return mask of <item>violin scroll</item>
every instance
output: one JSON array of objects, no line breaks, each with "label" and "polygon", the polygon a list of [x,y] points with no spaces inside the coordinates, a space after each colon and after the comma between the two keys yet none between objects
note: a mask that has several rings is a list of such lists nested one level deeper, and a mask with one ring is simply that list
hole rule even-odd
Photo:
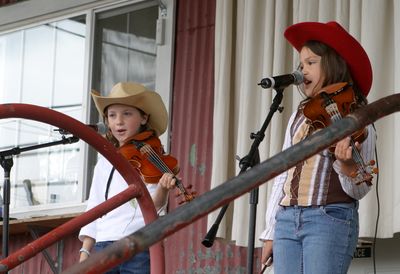
[{"label": "violin scroll", "polygon": [[[178,179],[175,177],[177,183],[176,184],[178,192],[175,197],[179,197],[183,196],[184,199],[179,201],[178,204],[180,205],[186,202],[188,202],[192,201],[197,193],[194,191],[189,191],[192,189],[192,185],[189,185],[185,187],[183,187],[183,185],[179,179]],[[177,181],[179,180],[179,182]]]},{"label": "violin scroll", "polygon": [[379,171],[377,167],[375,167],[375,162],[374,160],[370,160],[364,167],[365,172],[360,172],[360,170],[359,169],[351,174],[350,177],[351,177],[356,180],[356,185],[360,185],[361,183],[365,183],[370,186],[372,185],[372,181],[373,177],[372,174],[378,174]]}]

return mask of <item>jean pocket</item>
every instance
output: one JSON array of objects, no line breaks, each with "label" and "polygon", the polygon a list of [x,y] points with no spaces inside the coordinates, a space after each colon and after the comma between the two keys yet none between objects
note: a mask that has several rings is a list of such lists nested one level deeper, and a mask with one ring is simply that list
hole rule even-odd
[{"label": "jean pocket", "polygon": [[338,221],[344,223],[349,224],[353,218],[353,208],[344,207],[335,205],[328,205],[320,209],[324,215],[330,218],[335,221]]}]

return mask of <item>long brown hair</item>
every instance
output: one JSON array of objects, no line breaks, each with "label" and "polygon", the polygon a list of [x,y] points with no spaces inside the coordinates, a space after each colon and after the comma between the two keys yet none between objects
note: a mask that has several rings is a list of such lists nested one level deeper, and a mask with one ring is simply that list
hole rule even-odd
[{"label": "long brown hair", "polygon": [[323,87],[332,84],[340,82],[345,82],[352,83],[352,87],[355,93],[356,99],[359,104],[366,104],[367,100],[359,88],[357,83],[353,82],[350,71],[346,63],[342,57],[333,49],[325,44],[318,41],[310,40],[303,45],[308,48],[316,54],[321,57],[321,69],[325,77],[324,78]]}]

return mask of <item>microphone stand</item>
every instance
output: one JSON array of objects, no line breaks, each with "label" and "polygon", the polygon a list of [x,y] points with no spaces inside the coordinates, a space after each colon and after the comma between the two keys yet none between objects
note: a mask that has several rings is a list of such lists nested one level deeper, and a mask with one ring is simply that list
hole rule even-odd
[{"label": "microphone stand", "polygon": [[56,145],[61,144],[71,144],[79,141],[79,138],[74,136],[68,137],[62,136],[62,140],[52,142],[43,144],[30,146],[25,148],[15,147],[11,149],[0,152],[0,163],[4,170],[3,200],[3,218],[2,251],[3,258],[7,257],[9,253],[9,217],[10,195],[10,191],[11,187],[10,182],[10,175],[11,169],[13,165],[13,156],[21,153],[22,152]]},{"label": "microphone stand", "polygon": [[[251,133],[250,138],[254,140],[248,154],[239,161],[240,174],[244,172],[249,168],[259,164],[260,161],[258,148],[265,136],[265,132],[273,116],[276,111],[282,112],[284,107],[280,107],[283,97],[283,88],[276,88],[276,94],[271,105],[270,110],[260,130],[256,133]],[[254,188],[250,193],[250,201],[249,199],[250,209],[249,229],[248,238],[247,265],[247,273],[253,273],[253,259],[255,235],[256,214],[258,201],[258,188]],[[229,205],[229,204],[222,207],[214,223],[206,235],[202,242],[203,245],[208,248],[212,246],[216,236],[217,231],[224,215]]]}]

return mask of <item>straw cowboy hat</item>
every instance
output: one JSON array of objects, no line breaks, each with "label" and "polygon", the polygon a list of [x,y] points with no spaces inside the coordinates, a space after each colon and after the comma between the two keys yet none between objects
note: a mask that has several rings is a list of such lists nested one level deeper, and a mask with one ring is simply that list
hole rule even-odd
[{"label": "straw cowboy hat", "polygon": [[286,38],[299,52],[305,43],[310,40],[313,40],[321,42],[331,47],[344,59],[348,66],[354,80],[365,96],[367,96],[370,90],[372,83],[372,69],[370,61],[365,51],[358,41],[347,32],[341,25],[334,21],[326,23],[312,22],[304,22],[295,24],[289,27],[285,30],[284,35]]},{"label": "straw cowboy hat", "polygon": [[120,82],[113,87],[109,95],[101,97],[99,92],[92,90],[91,94],[97,109],[105,117],[105,111],[108,106],[115,104],[119,104],[128,105],[140,109],[149,115],[148,122],[149,126],[154,130],[155,130],[158,136],[165,132],[168,122],[168,114],[162,99],[159,94],[146,88],[146,87],[140,84],[132,82]]}]

